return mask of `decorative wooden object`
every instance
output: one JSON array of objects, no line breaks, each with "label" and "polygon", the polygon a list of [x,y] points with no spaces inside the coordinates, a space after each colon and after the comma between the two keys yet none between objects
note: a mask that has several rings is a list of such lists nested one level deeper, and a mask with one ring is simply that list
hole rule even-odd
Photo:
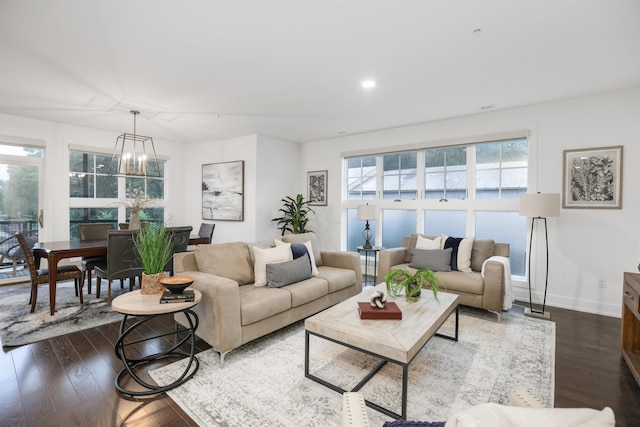
[{"label": "decorative wooden object", "polygon": [[640,274],[625,272],[624,277],[622,323],[622,355],[640,386]]}]

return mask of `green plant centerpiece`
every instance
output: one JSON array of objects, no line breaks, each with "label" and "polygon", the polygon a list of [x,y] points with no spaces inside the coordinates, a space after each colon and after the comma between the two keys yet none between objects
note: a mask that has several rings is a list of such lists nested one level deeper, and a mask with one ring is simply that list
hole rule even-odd
[{"label": "green plant centerpiece", "polygon": [[138,232],[134,238],[134,245],[141,259],[144,270],[142,277],[141,292],[144,295],[152,295],[160,293],[164,291],[164,287],[160,284],[160,279],[166,277],[165,266],[170,260],[172,256],[172,245],[170,233],[167,233],[166,228],[152,223]]},{"label": "green plant centerpiece", "polygon": [[308,206],[311,201],[305,201],[302,194],[297,194],[295,199],[289,196],[281,200],[283,203],[283,207],[278,210],[282,212],[282,216],[271,220],[277,223],[277,228],[281,230],[283,237],[286,231],[288,231],[293,234],[300,234],[308,232],[312,232],[312,230],[306,228],[309,220],[309,213],[316,213]]},{"label": "green plant centerpiece", "polygon": [[426,268],[422,268],[413,273],[406,269],[398,268],[400,269],[392,269],[385,277],[386,287],[390,296],[394,297],[398,297],[404,294],[408,300],[413,302],[417,301],[421,293],[422,288],[430,287],[436,300],[438,300],[438,296],[439,286],[446,288],[444,284],[435,274],[432,270]]}]

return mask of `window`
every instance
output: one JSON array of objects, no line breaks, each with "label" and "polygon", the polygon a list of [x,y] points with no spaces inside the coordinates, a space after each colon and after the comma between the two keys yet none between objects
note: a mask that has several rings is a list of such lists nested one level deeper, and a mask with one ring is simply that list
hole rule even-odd
[{"label": "window", "polygon": [[77,224],[83,222],[111,222],[116,224],[127,221],[130,215],[129,209],[122,205],[121,201],[128,198],[137,193],[146,195],[146,197],[161,200],[152,208],[148,208],[141,212],[141,221],[164,223],[164,209],[163,204],[165,185],[165,162],[159,160],[160,178],[153,177],[119,176],[110,175],[106,173],[112,160],[112,155],[71,150],[70,154],[69,177],[71,203],[70,212],[70,233],[71,239],[77,238]]},{"label": "window", "polygon": [[425,198],[430,199],[464,199],[467,195],[467,167],[466,146],[457,146],[459,147],[438,148],[425,150]]},{"label": "window", "polygon": [[356,210],[360,200],[368,200],[379,209],[381,225],[375,229],[377,244],[387,248],[401,246],[404,236],[416,232],[430,234],[444,234],[457,237],[472,236],[479,238],[491,238],[511,245],[511,266],[513,275],[525,275],[526,218],[518,215],[518,196],[527,192],[529,140],[525,137],[512,134],[502,139],[465,144],[418,149],[396,153],[383,153],[358,157],[345,157],[347,197],[343,204],[347,212],[348,251],[365,242],[361,235],[364,223],[356,219]]},{"label": "window", "polygon": [[403,153],[383,155],[383,197],[386,199],[416,199],[417,193],[416,172],[417,156],[417,152],[407,152]]},{"label": "window", "polygon": [[517,199],[519,195],[527,192],[527,173],[528,151],[527,140],[513,140],[500,142],[477,144],[476,149],[476,199]]},{"label": "window", "polygon": [[362,157],[347,159],[347,166],[348,186],[347,195],[348,199],[374,199],[376,192],[376,160],[375,156]]},{"label": "window", "polygon": [[111,161],[111,156],[89,153],[70,151],[70,197],[85,198],[118,198],[118,181],[116,176],[110,176],[105,173],[108,169]]}]

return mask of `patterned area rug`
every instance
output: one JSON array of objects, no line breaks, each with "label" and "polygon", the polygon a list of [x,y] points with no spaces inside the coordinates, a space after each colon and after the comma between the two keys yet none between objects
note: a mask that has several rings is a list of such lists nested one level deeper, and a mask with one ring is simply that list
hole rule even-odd
[{"label": "patterned area rug", "polygon": [[[36,309],[34,313],[30,313],[29,297],[30,293],[30,283],[4,286],[0,287],[0,335],[3,347],[23,345],[121,320],[122,315],[114,311],[107,304],[107,289],[106,282],[102,284],[101,298],[97,299],[95,295],[95,283],[92,287],[93,294],[86,295],[87,287],[84,287],[84,304],[80,304],[79,299],[75,294],[73,282],[58,283],[56,295],[56,313],[51,317],[49,310],[49,289],[46,285],[39,288]],[[128,290],[128,282],[125,283],[125,289],[121,289],[118,280],[112,284],[112,298]]]},{"label": "patterned area rug", "polygon": [[[517,389],[528,390],[548,406],[552,406],[554,395],[555,323],[504,313],[501,322],[497,322],[495,315],[478,310],[462,308],[460,319],[460,340],[456,342],[436,337],[430,340],[410,365],[408,392],[408,420],[444,421],[452,414],[478,404],[488,402],[507,403],[510,391]],[[200,426],[317,426],[340,425],[342,395],[304,377],[304,329],[302,321],[286,328],[250,343],[227,354],[224,367],[220,367],[218,354],[211,349],[199,354],[200,369],[191,380],[179,388],[168,393]],[[312,336],[310,372],[350,390],[375,366],[377,359]],[[400,413],[401,380],[402,370],[398,365],[388,363],[362,390],[367,399]],[[162,385],[176,378],[176,372],[182,372],[183,360],[151,372],[152,377]],[[381,425],[390,418],[367,407],[370,425]],[[453,335],[453,317],[442,327],[441,331]]]}]

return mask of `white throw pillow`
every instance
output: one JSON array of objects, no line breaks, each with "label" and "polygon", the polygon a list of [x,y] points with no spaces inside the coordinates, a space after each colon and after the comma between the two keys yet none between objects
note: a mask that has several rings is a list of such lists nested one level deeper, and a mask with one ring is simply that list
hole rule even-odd
[{"label": "white throw pillow", "polygon": [[417,234],[416,249],[434,250],[435,249],[439,250],[442,249],[441,237],[439,236],[432,240]]},{"label": "white throw pillow", "polygon": [[[319,274],[319,270],[317,268],[313,251],[311,241],[308,241],[303,243],[307,249],[310,258],[312,271],[312,276],[315,276]],[[281,240],[277,239],[274,239],[274,243],[277,248],[277,246],[286,245],[291,245],[290,243],[286,243]]]},{"label": "white throw pillow", "polygon": [[256,247],[252,247],[255,261],[254,262],[254,274],[255,278],[254,283],[255,286],[267,286],[266,273],[266,265],[269,263],[275,263],[288,261],[292,259],[290,244],[283,244],[272,248],[263,249]]},{"label": "white throw pillow", "polygon": [[[463,238],[458,247],[456,263],[457,263],[457,270],[460,271],[469,273],[472,272],[471,265],[471,260],[472,250],[475,239],[475,237],[470,237],[466,238]],[[441,240],[443,249],[447,240],[450,236],[445,235],[441,235]]]}]

